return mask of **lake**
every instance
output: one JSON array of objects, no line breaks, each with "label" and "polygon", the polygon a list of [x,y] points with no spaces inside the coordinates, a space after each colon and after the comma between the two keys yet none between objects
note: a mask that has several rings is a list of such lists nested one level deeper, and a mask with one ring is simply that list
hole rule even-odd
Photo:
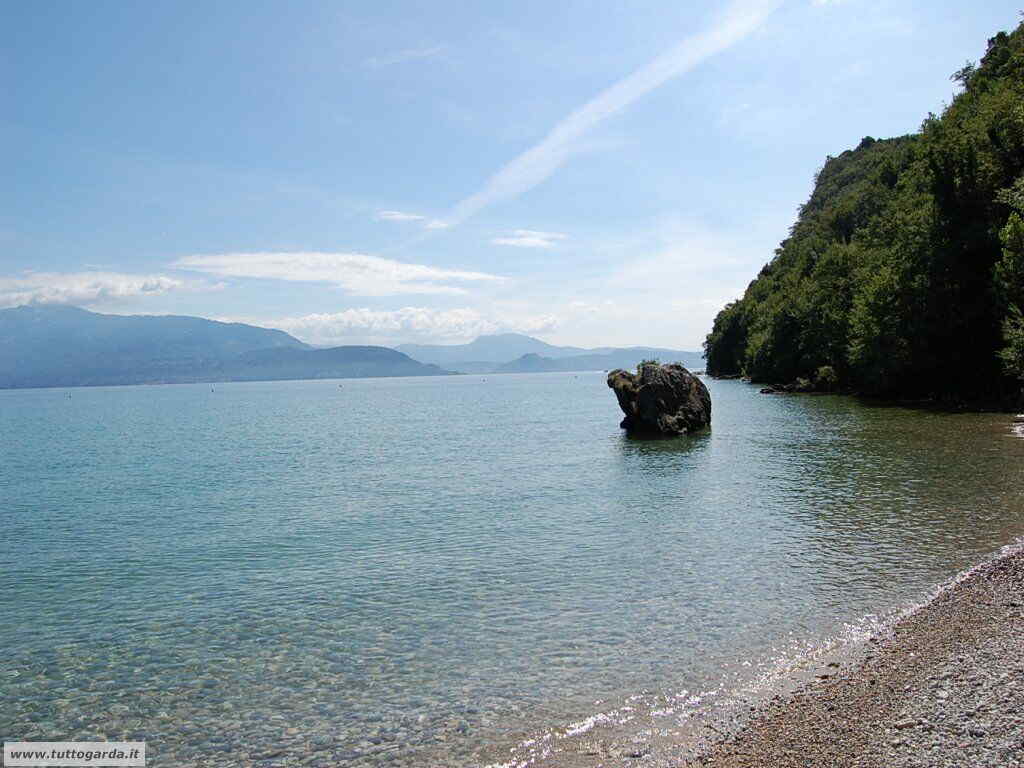
[{"label": "lake", "polygon": [[494,761],[525,740],[584,730],[633,697],[683,702],[667,721],[758,671],[924,597],[938,584],[1024,533],[1024,445],[1005,414],[953,414],[867,404],[842,396],[765,396],[743,381],[710,381],[714,427],[700,436],[654,441],[630,440],[618,427],[621,414],[601,372],[586,373],[0,391],[0,600],[0,736],[26,740],[146,740],[151,765],[479,765]]}]

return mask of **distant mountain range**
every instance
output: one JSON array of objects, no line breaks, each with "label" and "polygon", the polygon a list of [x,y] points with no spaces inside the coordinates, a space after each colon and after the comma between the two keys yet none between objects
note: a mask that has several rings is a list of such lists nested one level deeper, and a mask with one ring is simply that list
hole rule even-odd
[{"label": "distant mountain range", "polygon": [[68,306],[26,306],[0,311],[0,388],[89,386],[127,384],[437,375],[448,373],[436,366],[422,364],[399,352],[385,347],[359,346],[314,349],[282,331],[183,316],[123,316],[99,314]]},{"label": "distant mountain range", "polygon": [[625,348],[606,353],[585,354],[562,358],[550,358],[531,353],[496,368],[494,373],[521,373],[538,372],[611,370],[616,368],[631,369],[643,360],[656,359],[662,362],[679,362],[689,369],[703,369],[702,361],[699,353],[651,348]]},{"label": "distant mountain range", "polygon": [[679,361],[689,367],[701,366],[700,353],[647,347],[585,349],[552,345],[520,333],[483,336],[466,345],[401,345],[397,350],[378,346],[344,346],[316,349],[282,331],[184,316],[133,316],[105,315],[67,306],[26,306],[0,311],[0,389],[134,384],[444,375],[450,373],[517,373],[596,370],[633,367],[642,359],[657,358],[664,362]]},{"label": "distant mountain range", "polygon": [[396,349],[419,361],[442,365],[471,362],[480,363],[503,364],[527,354],[536,354],[554,358],[600,351],[610,351],[609,349],[593,350],[574,347],[561,347],[552,345],[527,335],[512,333],[481,336],[469,343],[458,345],[430,345],[408,344],[397,345]]},{"label": "distant mountain range", "polygon": [[632,368],[643,359],[657,359],[663,362],[681,362],[688,368],[703,367],[702,354],[697,352],[648,347],[616,348],[612,347],[586,348],[552,345],[535,338],[520,334],[509,333],[483,336],[465,345],[398,345],[398,350],[421,362],[433,364],[464,373],[512,373],[562,371],[607,370],[615,368]]}]

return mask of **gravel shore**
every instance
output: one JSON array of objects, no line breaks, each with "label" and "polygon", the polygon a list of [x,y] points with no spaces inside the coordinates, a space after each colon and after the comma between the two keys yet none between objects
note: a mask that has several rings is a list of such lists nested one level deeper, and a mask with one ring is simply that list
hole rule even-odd
[{"label": "gravel shore", "polygon": [[1001,768],[1024,768],[1024,552],[1017,548],[975,569],[899,622],[885,635],[871,639],[863,655],[791,695],[770,700],[741,730],[720,740],[702,755],[685,758],[668,750],[648,761],[648,765],[729,768],[750,768],[768,766],[895,768],[989,766]]}]

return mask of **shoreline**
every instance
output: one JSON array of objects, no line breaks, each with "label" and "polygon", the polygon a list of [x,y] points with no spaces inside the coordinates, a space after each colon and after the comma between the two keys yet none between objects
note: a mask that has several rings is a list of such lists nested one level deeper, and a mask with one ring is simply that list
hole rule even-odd
[{"label": "shoreline", "polygon": [[696,707],[666,730],[646,717],[647,725],[622,732],[599,726],[569,739],[568,733],[503,761],[487,761],[488,768],[748,768],[767,766],[790,768],[963,768],[970,766],[1024,768],[1024,539],[1019,539],[935,588],[919,602],[878,621],[856,638],[811,649],[806,656],[733,693],[729,700]]},{"label": "shoreline", "polygon": [[940,587],[930,600],[904,614],[890,627],[869,639],[854,658],[787,695],[778,695],[763,703],[737,731],[725,732],[701,747],[679,745],[644,763],[645,768],[676,766],[680,768],[779,766],[1004,766],[1024,766],[1024,547],[1019,541]]},{"label": "shoreline", "polygon": [[836,396],[852,397],[866,404],[881,407],[901,407],[928,410],[945,413],[986,413],[1019,414],[1024,405],[1020,398],[1011,396],[998,398],[962,400],[937,397],[903,397],[873,394],[850,388],[820,389],[795,388],[795,381],[788,384],[754,380],[740,374],[718,375],[709,374],[705,371],[694,373],[715,380],[739,381],[759,389],[759,394],[765,395]]}]

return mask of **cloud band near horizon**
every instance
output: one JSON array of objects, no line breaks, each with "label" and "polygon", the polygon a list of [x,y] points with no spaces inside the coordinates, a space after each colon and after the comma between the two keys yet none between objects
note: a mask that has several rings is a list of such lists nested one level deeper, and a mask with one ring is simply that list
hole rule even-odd
[{"label": "cloud band near horizon", "polygon": [[316,345],[334,345],[351,343],[353,337],[390,343],[415,341],[428,342],[465,342],[483,335],[509,331],[524,333],[548,333],[559,325],[558,318],[552,314],[520,315],[511,316],[496,312],[483,312],[469,307],[446,309],[408,306],[393,310],[377,310],[364,307],[353,308],[331,313],[315,313],[302,316],[278,318],[271,321],[246,319],[240,321],[256,325],[284,330],[305,342]]},{"label": "cloud band near horizon", "polygon": [[192,255],[178,259],[172,267],[225,277],[283,280],[293,282],[332,283],[348,294],[363,296],[385,296],[405,294],[466,294],[463,283],[501,283],[507,278],[477,271],[443,269],[420,264],[407,263],[361,253],[331,252],[257,252]]},{"label": "cloud band near horizon", "polygon": [[15,277],[0,276],[0,309],[25,305],[48,304],[79,304],[90,305],[98,302],[161,295],[176,291],[209,291],[223,288],[222,284],[212,284],[201,281],[187,280],[159,274],[130,274],[101,271],[85,271],[68,273],[32,272]]}]

